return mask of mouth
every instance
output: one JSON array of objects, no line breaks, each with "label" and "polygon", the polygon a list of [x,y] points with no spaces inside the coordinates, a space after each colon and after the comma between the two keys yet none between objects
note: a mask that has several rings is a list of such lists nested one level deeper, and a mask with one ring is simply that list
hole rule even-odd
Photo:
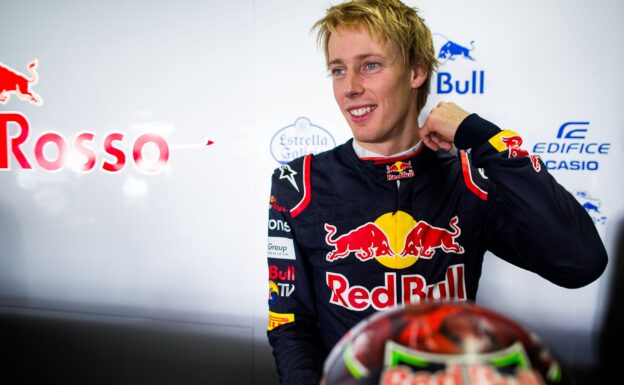
[{"label": "mouth", "polygon": [[348,108],[347,110],[352,117],[357,118],[361,118],[365,116],[374,110],[378,106],[374,105],[370,105],[366,106],[357,106],[352,108]]}]

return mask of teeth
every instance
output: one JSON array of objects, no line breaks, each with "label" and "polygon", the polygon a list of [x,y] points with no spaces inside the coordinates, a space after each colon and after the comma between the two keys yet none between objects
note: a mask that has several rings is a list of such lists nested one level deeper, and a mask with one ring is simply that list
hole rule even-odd
[{"label": "teeth", "polygon": [[372,111],[375,107],[373,106],[366,106],[368,107],[363,107],[355,109],[353,109],[349,111],[352,115],[357,116],[361,116]]}]

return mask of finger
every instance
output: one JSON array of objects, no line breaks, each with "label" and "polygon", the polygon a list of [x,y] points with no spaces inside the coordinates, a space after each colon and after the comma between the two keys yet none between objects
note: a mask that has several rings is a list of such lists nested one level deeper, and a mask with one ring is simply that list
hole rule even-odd
[{"label": "finger", "polygon": [[430,136],[422,136],[422,140],[424,144],[432,150],[434,151],[438,151],[438,147],[436,143],[433,142],[430,138]]},{"label": "finger", "polygon": [[439,149],[446,152],[450,151],[453,147],[452,143],[450,143],[446,141],[442,141],[438,143],[438,144]]},{"label": "finger", "polygon": [[420,136],[423,140],[427,137],[429,137],[431,133],[431,119],[428,117],[422,127],[420,127],[418,131]]}]

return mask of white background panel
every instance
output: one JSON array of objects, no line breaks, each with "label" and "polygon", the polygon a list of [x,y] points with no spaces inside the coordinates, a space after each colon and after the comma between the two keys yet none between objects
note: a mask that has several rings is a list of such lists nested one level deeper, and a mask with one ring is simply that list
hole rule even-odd
[{"label": "white background panel", "polygon": [[[0,305],[150,316],[193,321],[228,320],[230,325],[253,326],[255,339],[265,341],[267,303],[266,228],[270,175],[279,164],[271,155],[271,140],[277,132],[303,117],[330,133],[337,144],[347,141],[351,132],[335,104],[322,53],[310,28],[333,1],[150,1],[76,1],[62,2],[0,0],[0,62],[27,75],[26,64],[37,57],[39,81],[32,87],[45,101],[38,107],[13,96],[1,111],[17,111],[29,118],[31,134],[23,148],[36,169],[22,172],[11,157],[12,171],[0,171]],[[439,100],[453,101],[503,127],[522,133],[526,150],[541,142],[566,142],[556,138],[560,125],[573,121],[589,122],[582,143],[610,143],[608,155],[541,154],[544,160],[595,160],[600,167],[593,171],[552,170],[553,175],[570,191],[584,190],[593,197],[606,221],[596,225],[611,254],[614,248],[616,225],[623,216],[621,168],[624,119],[624,74],[621,69],[624,4],[619,1],[525,1],[521,2],[426,0],[406,2],[419,8],[434,34],[437,51],[447,39],[471,49],[472,60],[461,57],[443,62],[438,69],[463,83],[475,71],[484,75],[483,94],[437,94],[434,76],[431,95],[420,121]],[[479,301],[529,324],[539,332],[572,331],[578,339],[551,339],[574,361],[585,363],[593,358],[593,334],[599,326],[610,271],[590,286],[576,290],[563,289],[488,255],[479,292]],[[37,135],[52,129],[70,141],[79,131],[93,131],[99,162],[108,157],[102,150],[103,137],[114,130],[125,134],[121,146],[129,157],[133,141],[142,131],[164,135],[172,150],[166,170],[154,176],[141,173],[129,162],[120,174],[107,174],[98,169],[82,175],[67,169],[52,174],[36,166],[32,152]],[[188,146],[202,144],[211,138],[212,146]]]}]

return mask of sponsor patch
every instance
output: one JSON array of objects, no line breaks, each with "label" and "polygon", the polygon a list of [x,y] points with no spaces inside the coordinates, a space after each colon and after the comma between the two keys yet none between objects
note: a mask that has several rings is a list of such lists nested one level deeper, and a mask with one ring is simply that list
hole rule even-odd
[{"label": "sponsor patch", "polygon": [[387,180],[392,181],[402,179],[412,178],[415,175],[411,165],[410,161],[407,162],[397,161],[396,162],[386,167],[387,171]]},{"label": "sponsor patch", "polygon": [[449,222],[450,230],[442,227],[436,227],[423,220],[417,221],[410,215],[402,211],[398,211],[394,213],[386,213],[379,217],[373,222],[368,222],[350,231],[337,235],[337,228],[333,225],[325,223],[324,228],[326,232],[325,243],[333,249],[327,253],[326,260],[332,262],[353,255],[361,261],[375,260],[385,266],[394,269],[403,269],[412,265],[420,258],[428,260],[432,258],[438,249],[445,253],[464,254],[464,249],[457,241],[461,234],[458,216],[454,216]]},{"label": "sponsor patch", "polygon": [[268,332],[278,327],[288,323],[294,322],[296,316],[292,313],[278,313],[269,311]]},{"label": "sponsor patch", "polygon": [[293,240],[289,238],[279,237],[268,237],[268,247],[267,251],[268,255],[268,258],[294,260],[296,259],[296,257]]},{"label": "sponsor patch", "polygon": [[299,189],[296,182],[294,178],[294,177],[299,173],[294,170],[288,165],[284,165],[280,167],[280,174],[279,178],[280,180],[285,179],[287,179],[296,190],[299,193]]},{"label": "sponsor patch", "polygon": [[270,209],[273,209],[279,212],[286,212],[287,210],[285,207],[279,204],[278,205],[277,199],[275,196],[271,195],[270,197],[269,206]]},{"label": "sponsor patch", "polygon": [[291,232],[291,229],[289,225],[286,221],[279,219],[274,219],[272,218],[268,220],[268,229],[271,230],[279,231],[289,233]]},{"label": "sponsor patch", "polygon": [[329,303],[355,311],[362,311],[371,307],[377,310],[384,310],[392,308],[400,304],[409,304],[429,300],[452,300],[463,301],[467,300],[463,264],[448,266],[444,280],[430,284],[426,280],[422,275],[416,274],[398,276],[393,272],[385,273],[384,285],[369,289],[359,285],[355,285],[344,275],[331,272],[326,272],[326,283],[332,294]]},{"label": "sponsor patch", "polygon": [[269,265],[269,277],[271,280],[288,281],[295,281],[295,266],[288,266],[285,270],[281,270],[278,266],[274,265]]},{"label": "sponsor patch", "polygon": [[[489,143],[499,152],[503,152],[509,150],[509,139],[505,140],[508,142],[503,141],[503,138],[510,138],[517,137],[519,138],[518,134],[513,131],[509,130],[504,130],[489,139]],[[519,143],[522,143],[521,139]]]}]

